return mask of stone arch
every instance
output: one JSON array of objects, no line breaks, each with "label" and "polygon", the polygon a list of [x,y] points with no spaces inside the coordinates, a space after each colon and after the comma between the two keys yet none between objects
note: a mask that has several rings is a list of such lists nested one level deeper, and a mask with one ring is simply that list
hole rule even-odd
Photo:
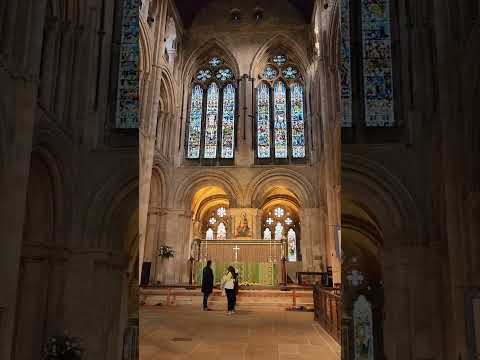
[{"label": "stone arch", "polygon": [[153,166],[152,173],[150,203],[150,207],[155,207],[159,208],[165,206],[167,201],[167,188],[165,172],[163,168],[160,165],[156,164]]},{"label": "stone arch", "polygon": [[160,112],[168,113],[172,114],[175,113],[176,105],[176,95],[172,73],[171,73],[170,69],[164,66],[161,66],[162,72],[162,76],[161,80],[160,89],[159,108]]},{"label": "stone arch", "polygon": [[147,78],[151,74],[152,68],[152,53],[151,44],[148,38],[148,26],[145,22],[144,18],[140,16],[139,21],[139,26],[140,30],[139,37],[139,54],[140,52],[139,65],[140,77]]},{"label": "stone arch", "polygon": [[247,188],[246,200],[250,203],[252,207],[261,207],[265,200],[268,196],[272,188],[279,187],[285,188],[295,195],[297,201],[300,207],[309,208],[318,207],[319,203],[314,187],[304,176],[292,170],[282,168],[284,169],[274,169],[263,172],[250,181]]},{"label": "stone arch", "polygon": [[[383,250],[378,261],[381,265],[384,303],[384,311],[392,315],[380,321],[384,330],[379,334],[384,334],[382,341],[384,345],[379,349],[387,353],[396,348],[396,351],[412,341],[414,311],[408,299],[415,284],[407,280],[409,275],[419,264],[415,262],[416,255],[420,250],[420,230],[419,225],[422,220],[411,195],[399,179],[379,164],[361,156],[344,153],[342,157],[342,200],[355,202],[374,214],[379,229],[383,237]],[[395,329],[402,329],[402,333],[409,334],[399,341],[398,337],[400,333]]]},{"label": "stone arch", "polygon": [[[128,197],[132,201],[131,192],[136,193],[138,197],[138,175],[133,176],[131,171],[127,171],[120,172],[109,178],[93,196],[89,204],[86,217],[84,220],[84,233],[81,246],[93,248],[98,248],[109,249],[110,247],[116,249],[121,249],[123,244],[113,244],[109,242],[108,235],[108,224],[112,221],[111,214],[118,205]],[[138,198],[136,200],[136,206],[138,206]]]},{"label": "stone arch", "polygon": [[[62,226],[70,221],[64,212],[64,200],[65,196],[62,173],[54,154],[45,147],[38,145],[32,149],[26,201],[22,250],[20,259],[15,326],[15,337],[25,339],[21,346],[17,345],[13,350],[16,358],[34,358],[42,348],[44,339],[60,324],[61,318],[52,318],[53,313],[44,310],[51,309],[51,304],[57,304],[62,309],[61,293],[51,289],[61,289],[65,286],[63,278],[51,276],[59,265],[64,263],[66,255],[64,249],[68,246],[66,239],[68,233],[62,231]],[[32,304],[31,298],[36,299]]]},{"label": "stone arch", "polygon": [[186,60],[183,70],[183,78],[186,84],[189,84],[197,67],[211,55],[216,54],[222,57],[226,63],[232,70],[236,79],[241,76],[239,66],[235,57],[227,45],[221,40],[217,38],[211,38],[202,45],[192,51]]},{"label": "stone arch", "polygon": [[[414,244],[418,242],[420,238],[419,227],[420,220],[420,215],[411,195],[402,183],[397,178],[381,165],[358,155],[348,154],[342,154],[342,198],[362,204],[371,210],[376,216],[380,229],[385,235],[385,241],[396,237],[395,233],[402,231],[409,244]],[[398,246],[402,244],[388,244],[394,246]]]},{"label": "stone arch", "polygon": [[217,186],[223,190],[227,195],[231,207],[235,207],[243,203],[242,193],[240,185],[232,176],[220,171],[212,170],[192,177],[184,179],[173,193],[172,201],[175,207],[190,210],[193,198],[197,191],[206,186]]},{"label": "stone arch", "polygon": [[272,55],[272,51],[279,51],[283,52],[289,56],[292,62],[298,65],[301,73],[305,76],[308,68],[308,56],[306,52],[290,35],[284,34],[277,34],[263,44],[257,51],[252,60],[250,67],[250,77],[255,78],[262,70],[268,59]]}]

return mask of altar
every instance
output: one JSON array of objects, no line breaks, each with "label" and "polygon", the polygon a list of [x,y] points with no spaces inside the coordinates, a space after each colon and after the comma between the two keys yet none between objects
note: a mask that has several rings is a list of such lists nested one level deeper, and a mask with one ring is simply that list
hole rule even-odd
[{"label": "altar", "polygon": [[280,241],[225,239],[227,240],[204,240],[198,241],[199,251],[199,255],[198,260],[195,265],[195,284],[201,285],[202,272],[207,260],[212,260],[212,267],[214,274],[215,283],[219,284],[222,276],[230,265],[234,266],[239,275],[239,281],[240,285],[252,285],[275,286],[282,282],[282,256],[284,249],[284,243]]}]

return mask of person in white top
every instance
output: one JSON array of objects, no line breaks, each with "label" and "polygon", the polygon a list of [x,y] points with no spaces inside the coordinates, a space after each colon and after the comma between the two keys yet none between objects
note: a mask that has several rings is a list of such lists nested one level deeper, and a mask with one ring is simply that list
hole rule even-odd
[{"label": "person in white top", "polygon": [[235,313],[236,293],[237,287],[238,289],[238,284],[237,275],[233,266],[229,266],[228,271],[223,277],[221,283],[222,293],[223,291],[226,293],[228,306],[228,315],[231,315]]}]

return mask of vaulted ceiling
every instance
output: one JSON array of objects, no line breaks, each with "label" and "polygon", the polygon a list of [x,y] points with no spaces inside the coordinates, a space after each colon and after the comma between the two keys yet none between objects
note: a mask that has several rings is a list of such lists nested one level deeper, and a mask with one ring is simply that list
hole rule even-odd
[{"label": "vaulted ceiling", "polygon": [[[212,1],[226,1],[224,0],[175,0],[175,3],[182,19],[183,23],[186,28],[190,27],[196,14],[205,6]],[[306,23],[310,23],[312,15],[315,0],[286,0],[297,8],[303,14]]]}]

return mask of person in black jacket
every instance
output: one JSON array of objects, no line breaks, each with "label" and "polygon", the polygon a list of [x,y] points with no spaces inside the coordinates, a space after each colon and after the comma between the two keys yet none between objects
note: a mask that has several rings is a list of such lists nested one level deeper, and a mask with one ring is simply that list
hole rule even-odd
[{"label": "person in black jacket", "polygon": [[211,268],[211,265],[212,261],[208,259],[206,267],[203,269],[202,282],[202,292],[204,296],[203,301],[203,309],[204,311],[208,311],[208,299],[209,295],[213,292],[214,278],[213,272]]}]

